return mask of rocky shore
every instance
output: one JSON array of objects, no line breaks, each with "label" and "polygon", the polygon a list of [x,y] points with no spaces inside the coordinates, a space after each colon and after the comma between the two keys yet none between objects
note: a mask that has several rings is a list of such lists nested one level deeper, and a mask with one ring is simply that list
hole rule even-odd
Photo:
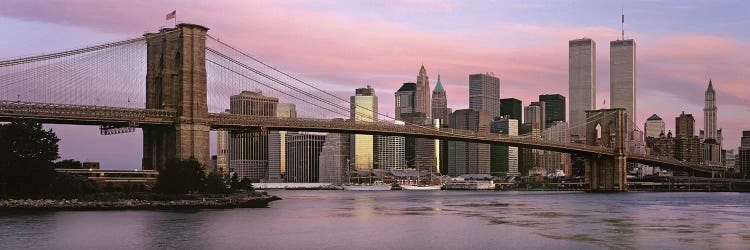
[{"label": "rocky shore", "polygon": [[280,197],[263,195],[261,196],[227,197],[184,200],[161,201],[130,199],[125,199],[110,201],[89,201],[74,199],[53,200],[49,199],[33,200],[29,199],[23,200],[0,200],[0,211],[9,210],[72,210],[76,211],[87,210],[159,210],[182,209],[195,209],[208,208],[215,209],[238,208],[254,208],[267,207],[270,202],[282,199]]}]

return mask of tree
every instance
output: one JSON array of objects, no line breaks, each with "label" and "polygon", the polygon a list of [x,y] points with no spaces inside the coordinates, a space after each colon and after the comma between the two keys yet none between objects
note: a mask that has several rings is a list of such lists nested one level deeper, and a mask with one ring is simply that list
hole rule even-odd
[{"label": "tree", "polygon": [[229,190],[225,181],[222,174],[218,172],[212,172],[206,177],[205,181],[204,188],[203,192],[211,194],[220,194],[227,193]]},{"label": "tree", "polygon": [[197,191],[202,189],[206,177],[203,166],[196,160],[191,158],[187,160],[175,159],[167,161],[165,168],[159,171],[159,174],[156,185],[154,189],[158,192],[176,194],[184,194]]},{"label": "tree", "polygon": [[51,194],[56,173],[53,168],[53,161],[59,158],[58,145],[59,140],[52,130],[44,130],[41,124],[27,120],[17,120],[10,123],[0,125],[0,194],[4,197],[12,197],[33,198]]},{"label": "tree", "polygon": [[54,168],[71,169],[82,169],[83,167],[82,163],[79,161],[78,161],[71,159],[66,159],[54,163]]},{"label": "tree", "polygon": [[250,179],[246,178],[243,178],[241,182],[240,180],[239,186],[241,190],[242,189],[248,191],[254,191],[254,188]]},{"label": "tree", "polygon": [[78,198],[85,194],[89,194],[99,192],[99,188],[95,182],[84,177],[79,176],[75,176],[63,173],[57,173],[54,184],[53,183],[54,188],[53,193],[65,198]]}]

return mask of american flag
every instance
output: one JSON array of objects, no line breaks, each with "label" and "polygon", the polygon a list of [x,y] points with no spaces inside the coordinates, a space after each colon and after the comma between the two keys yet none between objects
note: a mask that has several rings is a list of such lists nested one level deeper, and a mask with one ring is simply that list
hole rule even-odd
[{"label": "american flag", "polygon": [[166,20],[175,19],[176,17],[176,10],[172,11],[172,12],[167,14],[166,16]]}]

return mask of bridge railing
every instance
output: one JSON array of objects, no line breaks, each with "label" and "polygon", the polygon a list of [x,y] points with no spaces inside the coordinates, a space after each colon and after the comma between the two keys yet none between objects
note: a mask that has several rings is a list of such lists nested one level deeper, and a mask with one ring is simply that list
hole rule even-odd
[{"label": "bridge railing", "polygon": [[176,111],[114,107],[83,105],[57,104],[29,102],[7,101],[0,101],[0,116],[21,118],[26,117],[45,118],[52,119],[56,118],[79,119],[95,119],[129,121],[140,122],[138,121],[158,120],[163,121],[174,120],[176,116]]}]

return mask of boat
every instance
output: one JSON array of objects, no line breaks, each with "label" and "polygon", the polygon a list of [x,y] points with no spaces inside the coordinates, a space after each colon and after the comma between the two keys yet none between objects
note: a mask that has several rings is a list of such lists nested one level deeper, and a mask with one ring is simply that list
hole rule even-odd
[{"label": "boat", "polygon": [[442,186],[438,185],[401,185],[401,188],[404,190],[441,190]]},{"label": "boat", "polygon": [[391,185],[389,184],[384,183],[381,181],[374,181],[373,183],[353,184],[346,184],[342,185],[343,190],[354,191],[384,191],[391,190]]}]

